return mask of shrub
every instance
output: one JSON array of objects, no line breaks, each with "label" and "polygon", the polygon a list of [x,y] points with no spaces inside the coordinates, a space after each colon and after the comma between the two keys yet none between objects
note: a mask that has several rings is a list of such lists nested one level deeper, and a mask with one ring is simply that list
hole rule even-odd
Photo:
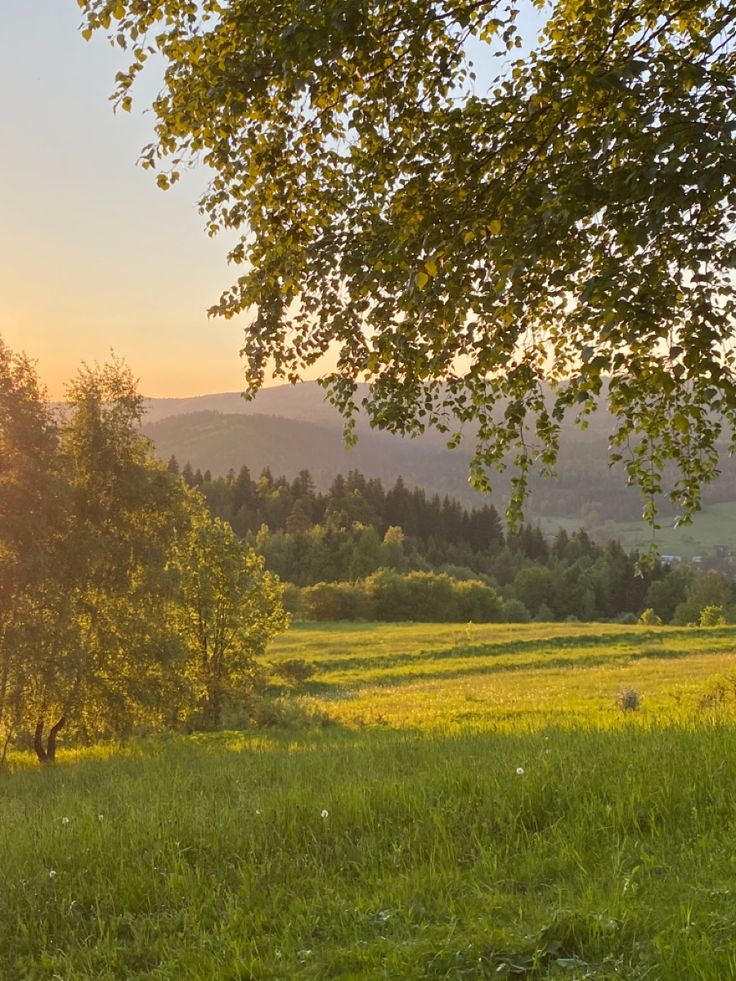
[{"label": "shrub", "polygon": [[495,589],[477,580],[452,581],[452,586],[459,608],[461,618],[478,622],[501,622],[505,617],[505,611],[503,601]]},{"label": "shrub", "polygon": [[641,699],[637,690],[631,687],[628,687],[619,692],[616,700],[619,707],[623,712],[636,711],[640,708],[641,703]]},{"label": "shrub", "polygon": [[628,611],[620,614],[614,619],[614,622],[619,624],[626,625],[633,625],[638,622],[637,618],[634,613]]},{"label": "shrub", "polygon": [[327,621],[361,619],[370,617],[370,611],[363,588],[349,583],[319,583],[301,590],[301,606],[305,619],[313,621]]},{"label": "shrub", "polygon": [[534,618],[535,622],[550,622],[555,620],[555,616],[552,610],[546,603],[541,603]]},{"label": "shrub", "polygon": [[301,596],[301,588],[287,582],[284,586],[282,601],[285,610],[292,615],[293,619],[300,619],[303,615]]},{"label": "shrub", "polygon": [[724,613],[724,609],[722,605],[711,604],[704,607],[700,612],[699,621],[699,625],[703,627],[721,626],[725,625],[726,621]]},{"label": "shrub", "polygon": [[651,607],[644,610],[640,616],[638,622],[643,625],[654,626],[662,625],[662,620]]},{"label": "shrub", "polygon": [[511,599],[506,601],[505,606],[505,618],[507,622],[523,623],[527,623],[531,620],[531,616],[527,608],[524,603],[517,599]]},{"label": "shrub", "polygon": [[301,658],[291,658],[278,663],[272,663],[271,667],[274,673],[278,675],[286,681],[293,684],[303,683],[314,674],[315,670],[314,664]]}]

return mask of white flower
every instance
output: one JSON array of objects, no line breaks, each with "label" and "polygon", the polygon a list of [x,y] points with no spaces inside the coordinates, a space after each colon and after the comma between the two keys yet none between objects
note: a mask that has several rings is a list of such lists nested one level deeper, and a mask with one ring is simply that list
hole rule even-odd
[{"label": "white flower", "polygon": [[52,869],[50,869],[48,874],[51,879],[55,878],[57,874],[56,870]]},{"label": "white flower", "polygon": [[255,814],[256,816],[260,816],[261,814],[261,809],[257,808],[255,810]]},{"label": "white flower", "polygon": [[61,818],[61,821],[62,825],[68,825],[69,823],[69,818],[65,816]]},{"label": "white flower", "polygon": [[329,813],[327,809],[323,809],[321,812],[321,816],[324,820],[325,819],[329,817]]},{"label": "white flower", "polygon": [[525,774],[525,772],[523,767],[518,767],[516,770],[516,774],[520,776]]},{"label": "white flower", "polygon": [[104,814],[100,813],[99,815],[98,813],[98,821],[101,822],[104,820]]}]

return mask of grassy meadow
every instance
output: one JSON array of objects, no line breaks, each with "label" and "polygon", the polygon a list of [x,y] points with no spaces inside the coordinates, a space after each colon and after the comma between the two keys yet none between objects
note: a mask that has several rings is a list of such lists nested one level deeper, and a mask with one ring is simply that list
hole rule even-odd
[{"label": "grassy meadow", "polygon": [[[675,554],[688,561],[696,555],[711,552],[716,545],[725,545],[729,551],[736,551],[736,502],[730,501],[706,505],[693,517],[691,525],[674,526],[674,518],[661,517],[661,526],[656,533],[656,543],[661,554]],[[595,540],[604,543],[611,539],[618,540],[625,550],[645,552],[652,542],[652,528],[643,520],[614,522],[610,520],[587,529]],[[548,518],[542,517],[540,523],[547,533],[554,535],[560,527],[572,533],[581,527],[581,518]]]},{"label": "grassy meadow", "polygon": [[[57,767],[40,770],[19,756],[0,784],[0,978],[12,981],[112,979],[418,979],[423,978],[736,979],[736,712],[736,628],[652,628],[596,625],[296,625],[273,646],[267,659],[273,665],[298,659],[313,665],[312,675],[274,713],[284,724],[267,729],[163,739],[79,753],[62,753]],[[622,712],[616,696],[633,687],[641,700],[637,711]]]}]

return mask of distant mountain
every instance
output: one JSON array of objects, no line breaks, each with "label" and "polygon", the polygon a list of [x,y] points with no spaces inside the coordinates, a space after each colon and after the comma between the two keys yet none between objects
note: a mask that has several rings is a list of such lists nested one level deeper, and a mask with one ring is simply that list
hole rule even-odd
[{"label": "distant mountain", "polygon": [[214,474],[222,474],[231,469],[237,471],[245,463],[255,475],[268,466],[274,474],[294,478],[303,468],[310,471],[318,488],[326,489],[337,474],[353,469],[392,485],[400,475],[410,484],[423,487],[430,493],[448,494],[469,503],[480,503],[485,499],[468,486],[467,471],[470,453],[462,450],[450,451],[422,439],[412,440],[373,431],[363,433],[355,447],[346,450],[342,437],[342,422],[336,415],[332,425],[319,425],[297,419],[265,415],[228,414],[212,411],[200,411],[146,422],[144,432],[155,444],[158,455],[166,461],[173,454],[181,464],[189,461],[194,469],[209,470]]},{"label": "distant mountain", "polygon": [[[445,435],[434,431],[413,440],[371,429],[364,416],[358,421],[359,444],[347,451],[343,443],[343,421],[318,384],[310,381],[296,386],[283,385],[262,390],[250,403],[234,392],[183,399],[146,399],[145,433],[152,439],[162,460],[175,455],[179,461],[219,475],[246,464],[255,475],[268,465],[274,474],[293,478],[301,469],[309,469],[319,489],[325,489],[336,475],[354,469],[391,485],[399,475],[409,484],[422,487],[430,493],[453,496],[469,507],[487,500],[468,485],[468,465],[472,452],[472,439],[468,438],[457,450],[447,450]],[[556,481],[532,477],[528,512],[531,517],[580,519],[590,526],[612,521],[635,520],[642,514],[639,492],[626,486],[622,467],[608,467],[608,436],[614,423],[603,409],[590,418],[586,430],[580,430],[571,419],[563,427]],[[736,464],[725,455],[722,461],[723,475],[705,494],[708,503],[736,500]],[[494,506],[503,511],[509,498],[511,472],[491,475]]]},{"label": "distant mountain", "polygon": [[153,423],[169,417],[207,412],[216,412],[228,415],[275,416],[334,427],[342,426],[338,411],[326,401],[325,392],[316,382],[305,382],[298,385],[280,385],[262,389],[252,401],[246,400],[242,394],[237,392],[213,394],[187,398],[149,398],[145,399],[146,423]]}]

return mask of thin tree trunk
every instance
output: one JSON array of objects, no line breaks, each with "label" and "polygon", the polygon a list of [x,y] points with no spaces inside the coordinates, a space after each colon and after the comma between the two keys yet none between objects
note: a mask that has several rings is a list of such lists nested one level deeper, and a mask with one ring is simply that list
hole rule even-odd
[{"label": "thin tree trunk", "polygon": [[37,722],[33,742],[35,751],[40,762],[44,763],[48,762],[47,754],[43,742],[44,721],[42,719]]},{"label": "thin tree trunk", "polygon": [[10,664],[11,653],[6,642],[8,617],[7,616],[0,630],[0,648],[2,655],[0,662],[2,666],[0,672],[0,723],[2,723],[5,715],[5,707],[8,687]]},{"label": "thin tree trunk", "polygon": [[0,767],[4,766],[6,762],[7,754],[10,743],[13,735],[13,731],[9,730],[4,743],[2,753],[0,757]]},{"label": "thin tree trunk", "polygon": [[53,764],[55,760],[57,734],[67,721],[64,715],[50,728],[45,747],[43,738],[44,724],[43,719],[39,720],[36,726],[34,737],[34,748],[40,762],[44,764]]},{"label": "thin tree trunk", "polygon": [[55,762],[56,744],[57,735],[66,722],[65,716],[62,716],[50,729],[47,742],[46,759],[47,762],[51,763]]}]

